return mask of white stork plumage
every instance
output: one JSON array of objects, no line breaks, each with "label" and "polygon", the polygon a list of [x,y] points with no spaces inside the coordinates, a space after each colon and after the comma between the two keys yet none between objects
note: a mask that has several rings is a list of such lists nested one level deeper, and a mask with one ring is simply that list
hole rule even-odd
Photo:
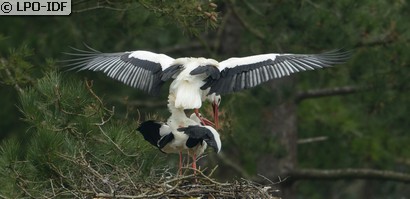
[{"label": "white stork plumage", "polygon": [[[165,153],[175,153],[179,154],[179,170],[181,173],[182,163],[182,152],[192,157],[192,167],[196,172],[196,161],[197,157],[204,153],[205,149],[209,146],[213,148],[218,153],[221,149],[221,141],[218,133],[214,128],[200,124],[200,119],[193,113],[189,119],[185,115],[178,121],[178,115],[173,115],[168,120],[168,124],[151,120],[141,123],[137,130],[143,135],[145,140],[146,140],[156,147],[161,151]],[[183,124],[179,121],[183,121],[184,126],[178,126],[174,129],[176,123]]]},{"label": "white stork plumage", "polygon": [[[174,105],[177,108],[198,110],[202,105],[202,101],[207,99],[213,101],[214,106],[217,106],[215,99],[205,97],[211,95],[218,96],[224,94],[235,92],[254,87],[260,84],[276,78],[287,76],[293,73],[327,67],[344,63],[350,56],[349,51],[339,50],[334,50],[318,54],[282,54],[270,53],[238,58],[232,58],[219,62],[213,59],[199,58],[179,58],[175,59],[169,56],[141,50],[115,53],[102,53],[91,48],[88,51],[76,49],[77,53],[66,53],[76,57],[66,61],[70,63],[67,65],[73,69],[84,70],[102,71],[110,77],[120,81],[128,85],[142,90],[152,94],[157,94],[164,82],[173,79],[169,92],[175,98]],[[217,126],[216,117],[215,120]]]}]

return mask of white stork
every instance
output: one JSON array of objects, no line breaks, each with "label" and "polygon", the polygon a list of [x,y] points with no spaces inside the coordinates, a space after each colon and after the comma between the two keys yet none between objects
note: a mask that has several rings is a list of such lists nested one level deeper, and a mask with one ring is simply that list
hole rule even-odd
[{"label": "white stork", "polygon": [[[217,103],[215,96],[235,92],[254,87],[267,81],[289,75],[293,73],[327,67],[344,63],[350,56],[349,52],[341,50],[335,50],[317,54],[276,54],[274,53],[257,55],[239,58],[232,58],[219,62],[213,59],[199,58],[179,58],[175,59],[169,56],[141,50],[125,52],[111,53],[102,53],[91,48],[89,51],[75,49],[78,53],[66,53],[76,57],[66,61],[70,63],[67,65],[73,69],[84,70],[102,71],[110,77],[120,81],[128,85],[142,90],[152,94],[157,94],[164,82],[173,79],[170,88],[169,93],[175,97],[174,103],[175,108],[190,109],[194,109],[196,114],[207,96],[214,94],[214,98],[207,98],[213,100],[214,110],[214,115],[218,116],[217,109]],[[215,125],[217,126],[217,117],[215,117]]]},{"label": "white stork", "polygon": [[[143,135],[145,140],[146,140],[156,147],[161,151],[165,153],[179,153],[179,170],[181,173],[182,163],[182,153],[186,153],[192,157],[192,168],[194,168],[194,172],[196,172],[196,161],[197,157],[204,153],[205,149],[209,146],[213,148],[218,153],[221,149],[221,141],[218,132],[213,128],[209,126],[204,126],[200,124],[200,119],[193,113],[189,119],[184,115],[182,119],[187,126],[173,128],[174,125],[169,125],[164,123],[151,120],[141,123],[137,130]],[[167,122],[179,123],[177,115],[173,115]]]}]

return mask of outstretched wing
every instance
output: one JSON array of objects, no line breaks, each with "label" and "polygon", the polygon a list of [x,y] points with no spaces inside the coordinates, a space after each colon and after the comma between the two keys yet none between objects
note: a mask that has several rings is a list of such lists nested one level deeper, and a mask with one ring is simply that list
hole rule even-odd
[{"label": "outstretched wing", "polygon": [[265,54],[239,58],[231,58],[219,63],[220,77],[218,78],[208,77],[205,84],[200,88],[204,90],[210,88],[209,94],[215,93],[218,94],[225,94],[251,88],[267,81],[289,75],[293,73],[309,70],[314,70],[319,68],[330,67],[337,64],[341,64],[347,61],[350,56],[350,52],[342,50],[334,50],[319,54]]},{"label": "outstretched wing", "polygon": [[73,58],[64,61],[71,70],[77,70],[79,71],[83,70],[102,71],[108,76],[130,86],[140,89],[151,94],[157,94],[163,82],[161,79],[164,70],[171,66],[174,60],[174,59],[164,54],[159,54],[147,51],[141,51],[143,50],[136,51],[113,53],[102,53],[87,46],[89,50],[83,50],[72,48],[77,52],[69,53],[64,53],[73,57]]}]

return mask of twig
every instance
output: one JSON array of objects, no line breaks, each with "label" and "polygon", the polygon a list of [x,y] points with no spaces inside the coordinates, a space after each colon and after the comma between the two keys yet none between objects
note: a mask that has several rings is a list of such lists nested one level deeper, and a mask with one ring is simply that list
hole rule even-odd
[{"label": "twig", "polygon": [[9,198],[5,196],[0,194],[0,198],[7,199]]},{"label": "twig", "polygon": [[[144,194],[133,196],[135,195],[115,195],[115,197],[120,198],[128,198],[132,199],[145,198],[156,198],[174,190],[175,189],[179,186],[179,182],[169,189],[165,190],[165,191],[154,194],[150,194],[148,195]],[[97,193],[93,196],[98,197],[106,198],[110,198],[114,197],[113,194],[99,193]]]},{"label": "twig", "polygon": [[14,83],[13,85],[18,92],[23,93],[24,93],[24,91],[19,85],[16,80],[13,76],[9,69],[8,70],[7,64],[5,59],[4,61],[3,57],[1,60],[0,58],[1,63],[4,67],[4,69],[6,73],[10,80]]},{"label": "twig", "polygon": [[[335,12],[329,9],[327,9],[320,5],[312,2],[313,1],[307,0],[304,1],[306,2],[312,6],[316,9],[318,9],[328,12],[332,14],[335,14]],[[338,16],[337,14],[336,16]]]},{"label": "twig", "polygon": [[[73,115],[85,117],[90,117],[96,114],[95,112],[88,115],[83,114],[79,113],[74,113],[66,110],[62,108],[61,103],[61,99],[62,95],[61,93],[58,85],[55,85],[54,90],[56,94],[57,102],[58,106],[58,110],[62,111],[64,113],[69,115]],[[62,130],[66,129],[64,128],[65,129],[61,129]],[[59,130],[60,130],[60,129],[56,129]],[[67,126],[66,128],[68,128]]]},{"label": "twig", "polygon": [[28,183],[25,179],[24,180],[21,176],[14,168],[12,170],[16,176],[17,183],[16,181],[16,183],[19,188],[26,194],[30,197],[33,198],[35,197],[26,189],[26,188],[22,186],[22,183],[28,184]]},{"label": "twig", "polygon": [[207,180],[214,184],[221,186],[226,186],[230,184],[228,183],[221,183],[217,182],[206,175],[201,171],[197,169],[192,168],[188,168],[191,169],[197,172],[198,173]]},{"label": "twig", "polygon": [[299,139],[297,140],[297,144],[305,144],[314,142],[318,142],[327,140],[329,138],[326,136],[321,136],[317,137],[313,137],[311,138]]},{"label": "twig", "polygon": [[[103,106],[104,104],[101,99],[97,96],[93,90],[92,89],[93,83],[92,79],[91,81],[88,81],[86,78],[85,82],[87,90],[91,93],[94,98],[98,101],[101,106],[101,107],[105,107]],[[105,110],[109,111],[108,109]]]},{"label": "twig", "polygon": [[410,159],[401,158],[397,158],[395,161],[400,164],[403,164],[407,166],[410,166]]},{"label": "twig", "polygon": [[268,178],[260,174],[257,174],[258,176],[263,178],[263,179],[267,181],[271,184],[276,184]]},{"label": "twig", "polygon": [[53,180],[51,179],[49,179],[50,181],[51,188],[54,196],[56,196],[55,190],[54,189]]},{"label": "twig", "polygon": [[228,0],[228,5],[230,5],[233,14],[238,20],[245,29],[247,29],[247,30],[258,38],[264,40],[266,37],[263,33],[256,28],[251,26],[251,24],[244,20],[239,14],[237,9],[232,1],[233,0]]},{"label": "twig", "polygon": [[116,11],[125,11],[129,9],[130,8],[118,8],[107,6],[102,6],[96,5],[98,6],[95,6],[87,8],[76,10],[72,10],[73,13],[78,13],[90,11],[100,9],[104,9]]},{"label": "twig", "polygon": [[218,165],[216,165],[211,171],[209,175],[207,176],[211,177],[218,167]]},{"label": "twig", "polygon": [[137,116],[138,114],[137,121],[140,122],[141,120],[141,114],[138,108],[137,111]]},{"label": "twig", "polygon": [[390,23],[390,26],[382,33],[378,35],[371,37],[370,38],[370,39],[360,41],[355,45],[354,46],[355,48],[362,47],[370,47],[382,45],[385,46],[385,45],[397,42],[406,43],[410,41],[410,39],[400,40],[400,38],[397,34],[397,28],[396,23]]},{"label": "twig", "polygon": [[121,147],[110,138],[105,132],[102,128],[101,125],[97,125],[100,130],[105,137],[119,150],[122,154],[128,157],[138,157],[138,155],[132,155],[125,153],[123,149],[121,149]]},{"label": "twig", "polygon": [[216,39],[213,43],[214,43],[214,49],[219,49],[223,40],[223,34],[226,29],[226,25],[228,24],[228,21],[232,15],[232,10],[228,8],[225,14],[222,19],[218,29]]},{"label": "twig", "polygon": [[109,114],[110,114],[108,118],[104,120],[103,116],[102,118],[101,116],[101,123],[97,123],[96,125],[98,126],[102,126],[106,123],[111,120],[111,118],[114,116],[115,108],[113,105],[112,110],[109,110],[105,108],[103,109],[108,110]]},{"label": "twig", "polygon": [[115,112],[115,108],[113,105],[112,110],[105,108],[104,103],[102,101],[95,93],[92,89],[92,85],[93,83],[92,81],[88,81],[86,80],[85,82],[87,89],[91,94],[99,103],[99,108],[103,108],[102,109],[110,114],[109,118],[105,120],[104,120],[103,116],[101,119],[101,123],[97,123],[96,125],[98,126],[102,126],[103,125],[110,120],[113,116]]},{"label": "twig", "polygon": [[302,101],[302,100],[314,98],[325,97],[331,96],[342,95],[353,94],[362,91],[369,90],[370,88],[369,87],[351,86],[344,86],[342,87],[329,88],[319,89],[314,89],[300,92],[296,95],[295,99],[296,103],[298,103]]}]

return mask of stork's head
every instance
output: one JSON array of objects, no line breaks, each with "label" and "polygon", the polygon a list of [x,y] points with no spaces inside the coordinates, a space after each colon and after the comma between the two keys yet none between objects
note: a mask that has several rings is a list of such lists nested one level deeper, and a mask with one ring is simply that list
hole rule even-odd
[{"label": "stork's head", "polygon": [[219,106],[221,102],[221,96],[214,93],[212,94],[207,96],[207,98],[210,102],[211,101],[213,109],[213,113],[215,126],[216,129],[219,129]]}]

